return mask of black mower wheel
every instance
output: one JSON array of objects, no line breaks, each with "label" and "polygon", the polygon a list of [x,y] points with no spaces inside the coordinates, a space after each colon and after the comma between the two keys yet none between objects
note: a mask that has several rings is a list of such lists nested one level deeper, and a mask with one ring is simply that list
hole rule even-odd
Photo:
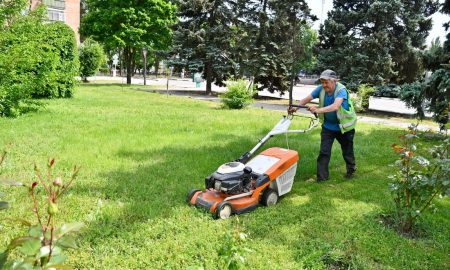
[{"label": "black mower wheel", "polygon": [[261,203],[266,206],[268,206],[275,205],[278,201],[278,197],[279,199],[278,193],[274,190],[270,188],[266,188],[262,196]]},{"label": "black mower wheel", "polygon": [[217,219],[226,219],[230,217],[233,212],[233,210],[231,205],[229,202],[223,201],[225,202],[221,202],[218,204],[214,214],[214,218]]},{"label": "black mower wheel", "polygon": [[197,192],[202,190],[198,189],[192,189],[188,194],[186,198],[186,202],[189,203],[190,203],[191,200],[195,193],[197,193]]}]

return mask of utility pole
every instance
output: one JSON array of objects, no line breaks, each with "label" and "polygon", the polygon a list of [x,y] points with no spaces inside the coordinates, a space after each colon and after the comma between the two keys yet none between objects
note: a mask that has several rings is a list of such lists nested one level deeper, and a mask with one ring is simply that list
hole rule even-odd
[{"label": "utility pole", "polygon": [[323,24],[324,9],[325,1],[326,0],[322,0],[322,4],[321,19],[321,24]]}]

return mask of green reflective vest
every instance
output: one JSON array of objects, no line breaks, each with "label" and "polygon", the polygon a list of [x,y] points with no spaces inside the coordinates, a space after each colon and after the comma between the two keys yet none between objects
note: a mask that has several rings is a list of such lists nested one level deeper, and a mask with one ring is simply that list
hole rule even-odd
[{"label": "green reflective vest", "polygon": [[[349,110],[344,109],[342,105],[339,108],[337,112],[337,118],[339,122],[339,126],[342,133],[349,131],[355,128],[357,120],[357,118],[352,101],[351,102],[350,96],[345,86],[338,82],[337,83],[336,88],[334,92],[334,99],[342,88],[347,92],[348,99],[347,99]],[[324,103],[326,91],[322,89],[319,96],[319,107],[324,107]],[[324,122],[324,115],[322,112],[319,116],[322,123]]]}]

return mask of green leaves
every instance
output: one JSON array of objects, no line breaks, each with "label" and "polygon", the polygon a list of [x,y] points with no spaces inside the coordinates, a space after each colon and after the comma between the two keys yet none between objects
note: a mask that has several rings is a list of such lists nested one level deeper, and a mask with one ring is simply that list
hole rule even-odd
[{"label": "green leaves", "polygon": [[[46,13],[44,9],[39,8],[26,14],[18,13],[13,21],[9,24],[5,25],[0,38],[0,116],[16,116],[29,111],[37,109],[42,106],[42,102],[36,102],[33,98],[71,97],[74,88],[76,72],[78,68],[75,34],[71,28],[62,22],[56,23],[47,23],[42,16]],[[13,5],[15,1],[8,1],[3,5],[7,7]]]},{"label": "green leaves", "polygon": [[80,47],[79,49],[80,69],[80,75],[83,80],[86,81],[87,77],[95,75],[98,71],[101,65],[106,62],[106,57],[102,47],[99,43],[91,39],[86,39]]},{"label": "green leaves", "polygon": [[372,0],[370,1],[333,1],[333,8],[320,30],[320,39],[318,63],[319,70],[329,68],[337,71],[341,78],[352,84],[368,83],[373,85],[389,83],[411,83],[422,76],[420,56],[417,51],[423,48],[429,31],[432,25],[429,16],[438,10],[438,1],[429,1],[425,0],[415,1],[413,5],[407,1],[387,0],[389,1]]},{"label": "green leaves", "polygon": [[[240,80],[233,82],[229,83],[227,91],[220,95],[221,101],[224,107],[231,109],[241,109],[249,105],[252,101],[253,91],[252,82],[248,82],[244,80]],[[250,87],[246,85],[250,83]]]},{"label": "green leaves", "polygon": [[22,242],[18,250],[23,254],[26,256],[32,256],[34,255],[40,250],[41,246],[41,240],[40,242],[39,238],[34,238],[30,237],[28,238]]},{"label": "green leaves", "polygon": [[127,74],[127,83],[131,83],[131,70],[132,60],[140,50],[141,48],[146,47],[150,50],[166,50],[171,44],[172,35],[171,31],[171,27],[176,21],[175,11],[176,7],[171,1],[159,0],[128,1],[114,0],[106,2],[102,0],[91,0],[87,1],[87,10],[89,10],[81,20],[80,33],[86,37],[91,37],[96,40],[111,48],[127,48],[125,53],[125,63],[129,72]]},{"label": "green leaves", "polygon": [[66,235],[66,234],[70,233],[79,232],[79,231],[84,225],[83,223],[79,222],[74,222],[76,223],[64,224],[62,225],[60,229],[60,236]]}]

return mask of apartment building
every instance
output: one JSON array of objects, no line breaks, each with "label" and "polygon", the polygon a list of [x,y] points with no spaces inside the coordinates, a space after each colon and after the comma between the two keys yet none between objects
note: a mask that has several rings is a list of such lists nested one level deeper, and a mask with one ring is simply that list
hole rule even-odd
[{"label": "apartment building", "polygon": [[31,9],[35,8],[39,3],[44,3],[47,7],[48,13],[48,17],[50,21],[63,21],[73,29],[76,35],[77,43],[80,44],[80,38],[78,30],[80,25],[80,0],[30,0],[31,4]]}]

